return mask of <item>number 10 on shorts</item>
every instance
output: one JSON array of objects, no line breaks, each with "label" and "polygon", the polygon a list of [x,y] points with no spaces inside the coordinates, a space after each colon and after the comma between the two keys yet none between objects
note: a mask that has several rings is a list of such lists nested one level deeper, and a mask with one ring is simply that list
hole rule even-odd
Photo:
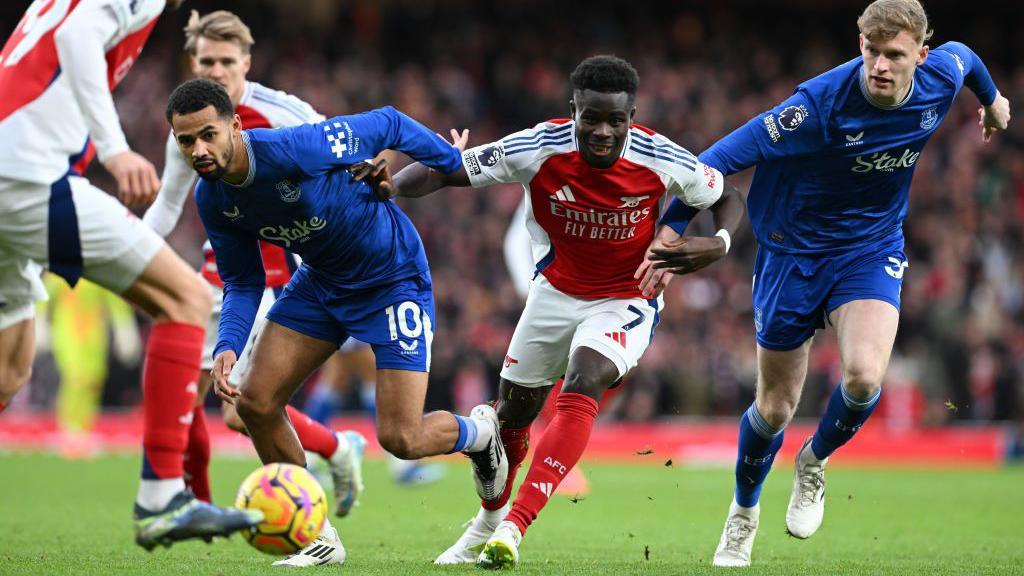
[{"label": "number 10 on shorts", "polygon": [[421,310],[417,303],[411,301],[407,301],[395,306],[389,306],[385,311],[387,315],[390,338],[392,340],[398,340],[400,331],[402,337],[410,339],[417,339],[423,333],[423,326]]}]

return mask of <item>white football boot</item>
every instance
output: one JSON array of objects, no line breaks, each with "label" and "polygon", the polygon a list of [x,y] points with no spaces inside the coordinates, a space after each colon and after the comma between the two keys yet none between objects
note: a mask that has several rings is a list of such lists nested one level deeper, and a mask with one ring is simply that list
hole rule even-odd
[{"label": "white football boot", "polygon": [[434,560],[434,564],[439,565],[471,564],[476,562],[487,540],[492,536],[500,522],[504,519],[511,506],[507,504],[499,510],[492,511],[481,508],[475,517],[463,524],[466,529],[455,543]]},{"label": "white football boot", "polygon": [[713,558],[713,565],[720,567],[743,567],[750,566],[752,549],[758,527],[759,515],[759,504],[751,508],[742,507],[733,500],[719,543]]},{"label": "white football boot", "polygon": [[334,513],[341,518],[347,516],[358,503],[358,499],[364,488],[362,473],[362,461],[365,450],[366,440],[359,432],[349,430],[343,433],[335,433],[339,441],[338,448],[328,461],[329,468],[332,476],[336,508]]},{"label": "white football boot", "polygon": [[346,558],[346,551],[336,530],[329,522],[326,521],[318,538],[313,541],[310,545],[287,557],[272,564],[274,566],[296,568],[300,568],[325,565],[340,565],[344,563]]},{"label": "white football boot", "polygon": [[824,472],[828,459],[818,461],[811,448],[812,437],[808,436],[797,456],[794,471],[794,479],[791,496],[786,515],[786,524],[789,534],[800,539],[810,538],[822,524],[825,504],[825,481]]},{"label": "white football boot", "polygon": [[476,406],[469,415],[476,423],[481,433],[486,429],[490,436],[487,444],[477,451],[471,452],[463,451],[471,460],[474,479],[479,497],[485,501],[492,502],[498,499],[504,490],[508,474],[508,460],[500,437],[498,417],[493,407],[485,404]]},{"label": "white football boot", "polygon": [[491,536],[486,542],[477,560],[477,567],[489,569],[507,569],[514,568],[518,562],[518,547],[522,541],[522,536],[517,526],[512,521],[502,521]]}]

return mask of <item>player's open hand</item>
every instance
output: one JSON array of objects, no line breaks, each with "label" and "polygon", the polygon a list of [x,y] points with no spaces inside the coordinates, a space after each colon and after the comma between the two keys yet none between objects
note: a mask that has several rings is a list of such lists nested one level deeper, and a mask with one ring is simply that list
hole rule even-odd
[{"label": "player's open hand", "polygon": [[468,143],[469,135],[469,130],[465,129],[460,132],[454,128],[450,130],[452,146],[462,151],[465,150]]},{"label": "player's open hand", "polygon": [[652,247],[650,259],[654,260],[654,269],[666,269],[673,274],[680,275],[691,273],[702,269],[723,257],[726,253],[725,241],[720,237],[716,236],[712,237],[685,236],[663,247]]},{"label": "player's open hand", "polygon": [[106,159],[103,164],[117,182],[119,199],[126,207],[134,209],[148,207],[154,200],[160,188],[160,182],[155,169],[151,162],[135,152],[129,150],[114,155]]},{"label": "player's open hand", "polygon": [[214,390],[216,395],[224,401],[233,405],[240,394],[238,389],[229,383],[229,376],[237,360],[235,352],[231,350],[225,350],[216,356],[211,373],[214,384]]},{"label": "player's open hand", "polygon": [[674,277],[667,269],[655,269],[652,250],[656,248],[668,248],[681,237],[670,226],[661,226],[655,238],[651,243],[642,262],[633,275],[635,279],[640,280],[639,288],[643,296],[649,299],[659,297]]},{"label": "player's open hand", "polygon": [[990,106],[979,108],[979,124],[982,128],[983,141],[988,142],[996,132],[1006,129],[1011,116],[1009,102],[1005,97],[997,93],[996,98]]},{"label": "player's open hand", "polygon": [[389,200],[397,194],[397,190],[393,183],[387,158],[379,157],[371,161],[358,163],[353,165],[348,169],[350,173],[355,181],[365,181],[377,194],[380,199],[385,200]]}]

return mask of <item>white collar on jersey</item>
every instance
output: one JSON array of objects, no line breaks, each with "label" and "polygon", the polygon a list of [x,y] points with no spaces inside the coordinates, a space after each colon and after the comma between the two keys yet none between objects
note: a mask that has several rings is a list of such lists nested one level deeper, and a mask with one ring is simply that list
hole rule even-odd
[{"label": "white collar on jersey", "polygon": [[256,169],[255,162],[255,158],[250,141],[249,135],[247,131],[243,130],[241,136],[247,154],[249,166],[248,172],[245,180],[240,184],[236,185],[226,181],[223,182],[235,188],[244,188],[250,186],[253,182]]},{"label": "white collar on jersey", "polygon": [[916,84],[915,78],[912,76],[911,85],[906,96],[898,103],[890,105],[879,103],[870,93],[867,86],[867,80],[863,64],[858,72],[860,90],[867,101],[872,105],[877,108],[885,110],[894,110],[899,108],[906,104],[911,98],[914,92]]}]

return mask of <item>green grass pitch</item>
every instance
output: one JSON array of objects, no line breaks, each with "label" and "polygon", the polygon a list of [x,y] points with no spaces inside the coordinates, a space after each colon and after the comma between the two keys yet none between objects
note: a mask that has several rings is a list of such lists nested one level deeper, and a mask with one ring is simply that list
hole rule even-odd
[{"label": "green grass pitch", "polygon": [[[828,474],[827,511],[824,526],[813,538],[802,542],[784,534],[784,513],[789,493],[791,468],[781,462],[766,484],[752,569],[724,570],[709,566],[731,495],[730,470],[583,463],[592,483],[592,494],[576,502],[556,496],[525,537],[517,574],[950,574],[1024,574],[1024,469],[950,470],[833,469]],[[90,463],[68,462],[42,455],[0,455],[0,575],[70,574],[225,575],[282,574],[269,566],[272,559],[251,549],[238,537],[213,543],[191,542],[147,553],[133,544],[129,512],[137,483],[138,457],[106,457]],[[473,566],[437,568],[431,560],[459,536],[462,523],[475,513],[472,483],[465,461],[448,462],[449,475],[443,482],[423,488],[400,488],[391,482],[381,460],[366,463],[367,492],[351,518],[335,521],[349,553],[346,566],[309,569],[316,574],[468,574],[482,572]],[[257,465],[254,459],[215,459],[212,469],[215,501],[232,502],[236,485]]]}]

